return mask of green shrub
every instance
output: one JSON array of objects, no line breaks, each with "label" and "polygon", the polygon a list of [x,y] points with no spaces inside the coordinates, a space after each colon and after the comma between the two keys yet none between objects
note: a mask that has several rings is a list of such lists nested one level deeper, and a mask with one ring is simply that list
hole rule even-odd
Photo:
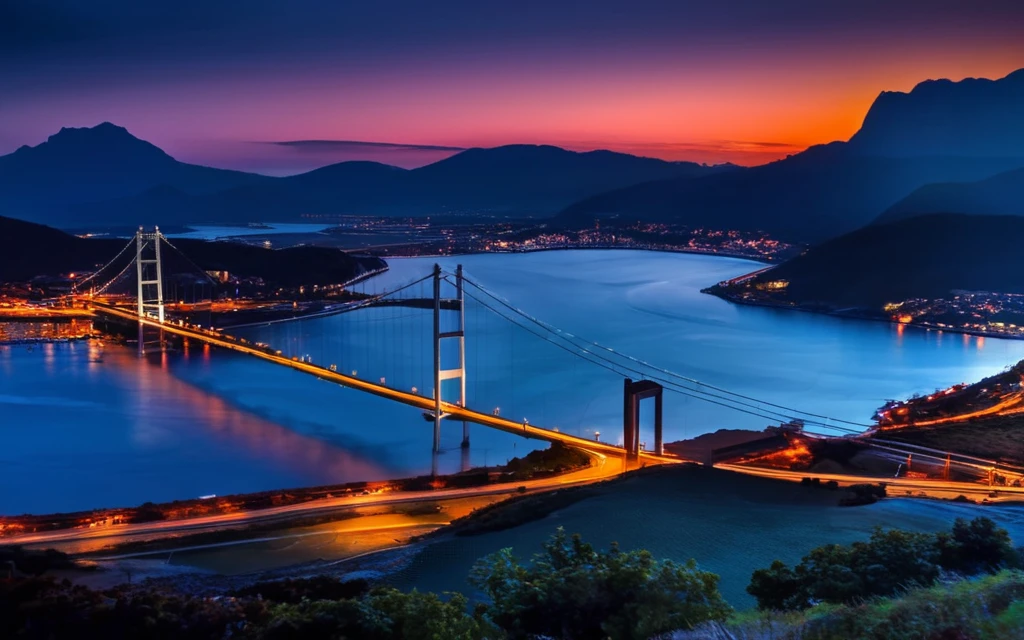
[{"label": "green shrub", "polygon": [[942,567],[948,570],[969,574],[993,570],[1005,566],[1017,566],[1019,562],[1019,555],[1012,545],[1008,532],[998,526],[989,518],[980,517],[969,521],[959,517],[955,522],[951,531],[937,534],[937,543]]},{"label": "green shrub", "polygon": [[678,629],[686,629],[706,621],[724,619],[731,610],[717,590],[718,576],[698,569],[692,560],[682,565],[667,561],[656,561],[648,551],[622,552],[614,544],[609,551],[598,551],[577,536],[570,539],[560,527],[529,566],[521,565],[507,548],[478,562],[471,575],[470,582],[490,596],[491,604],[486,607],[486,615],[513,638],[544,636],[573,640],[596,638],[644,639]]},{"label": "green shrub", "polygon": [[868,542],[856,542],[851,545],[827,545],[813,549],[794,569],[777,560],[768,568],[755,571],[746,590],[756,598],[760,609],[783,610],[802,609],[818,602],[841,604],[874,597],[890,596],[902,589],[933,584],[943,570],[969,574],[1016,566],[1020,563],[1019,553],[1012,547],[1008,533],[988,518],[980,517],[970,521],[958,519],[950,532],[943,532],[936,535],[876,529]]}]

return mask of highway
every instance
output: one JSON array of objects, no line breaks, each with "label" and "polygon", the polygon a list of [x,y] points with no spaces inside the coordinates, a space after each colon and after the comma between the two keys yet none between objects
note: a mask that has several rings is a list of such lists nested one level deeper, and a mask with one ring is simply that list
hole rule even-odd
[{"label": "highway", "polygon": [[[824,482],[835,480],[842,486],[869,483],[886,483],[890,497],[899,497],[909,491],[915,496],[924,493],[931,497],[955,497],[959,495],[978,498],[986,498],[993,502],[1004,501],[1024,501],[1024,487],[988,486],[976,483],[960,482],[929,479],[899,478],[883,476],[868,476],[848,474],[831,474],[752,467],[737,464],[717,463],[714,468],[761,477],[798,482],[807,477],[817,478]],[[998,497],[988,497],[993,492],[998,492]]]},{"label": "highway", "polygon": [[319,515],[361,507],[394,505],[406,503],[440,501],[448,499],[520,493],[521,486],[531,493],[602,481],[624,473],[626,469],[621,450],[616,458],[611,458],[599,452],[587,449],[593,463],[587,468],[554,477],[465,488],[339,496],[302,503],[249,511],[241,511],[187,519],[67,529],[25,534],[0,539],[4,544],[35,545],[107,538],[130,538],[173,535],[280,521],[315,514]]},{"label": "highway", "polygon": [[[94,305],[96,311],[136,322],[180,336],[219,347],[251,355],[266,361],[285,366],[351,388],[386,398],[427,411],[433,411],[435,403],[433,398],[402,391],[337,372],[321,366],[296,360],[244,343],[233,337],[216,332],[193,328],[189,326],[163,323],[151,318],[139,318],[135,312],[106,305]],[[464,421],[489,427],[524,437],[561,443],[612,456],[621,456],[624,450],[616,445],[599,442],[477,411],[447,402],[441,402],[442,411],[453,421]],[[657,456],[649,452],[641,452],[641,459],[651,462],[679,462],[679,458],[672,456]]]}]

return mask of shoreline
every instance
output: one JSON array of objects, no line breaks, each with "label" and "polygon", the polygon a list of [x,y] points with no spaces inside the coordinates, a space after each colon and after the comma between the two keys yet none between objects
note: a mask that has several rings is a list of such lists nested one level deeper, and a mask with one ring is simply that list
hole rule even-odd
[{"label": "shoreline", "polygon": [[963,329],[952,327],[940,327],[919,323],[904,323],[896,322],[889,318],[872,316],[865,313],[858,313],[841,309],[820,309],[804,305],[786,304],[778,302],[744,300],[719,289],[720,285],[716,284],[701,290],[701,293],[712,295],[728,302],[739,305],[789,311],[795,311],[850,320],[860,320],[887,324],[892,326],[909,328],[920,331],[966,335],[987,338],[1011,340],[1024,340],[1024,335],[1014,335],[971,329]]},{"label": "shoreline", "polygon": [[546,247],[518,250],[494,251],[470,251],[441,254],[373,256],[387,260],[392,259],[401,260],[423,258],[453,258],[465,256],[525,254],[558,251],[631,251],[680,254],[701,255],[746,260],[767,265],[778,265],[779,261],[762,256],[757,257],[736,253],[715,252],[692,249],[673,249],[644,247],[616,246],[582,246]]}]

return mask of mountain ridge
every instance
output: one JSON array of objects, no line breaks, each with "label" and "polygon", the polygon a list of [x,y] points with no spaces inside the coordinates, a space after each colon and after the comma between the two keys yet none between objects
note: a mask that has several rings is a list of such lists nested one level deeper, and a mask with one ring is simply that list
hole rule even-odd
[{"label": "mountain ridge", "polygon": [[[561,221],[570,225],[587,225],[597,217],[626,216],[640,220],[747,230],[761,230],[786,240],[811,243],[846,233],[868,223],[916,189],[930,183],[980,180],[1024,165],[1024,97],[1024,68],[998,80],[924,81],[909,93],[883,92],[868,111],[861,129],[849,140],[813,146],[787,158],[736,173],[703,177],[690,181],[665,180],[606,191],[572,204],[558,214]],[[936,95],[945,96],[919,127],[914,116],[902,110],[897,120],[915,133],[902,136],[900,145],[940,128],[937,141],[919,145],[912,153],[897,144],[885,142],[892,117],[887,111],[892,103],[915,105]],[[981,131],[972,123],[979,110],[990,115]],[[984,99],[979,107],[975,87],[981,87],[995,102]],[[1015,133],[1011,136],[997,136],[998,124]],[[964,102],[971,108],[958,108]]]},{"label": "mountain ridge", "polygon": [[934,213],[956,213],[980,215],[1013,215],[1024,216],[1024,167],[1000,173],[979,181],[934,183],[920,187],[882,213],[873,223],[885,223],[916,216]]},{"label": "mountain ridge", "polygon": [[412,171],[369,161],[340,162],[292,176],[276,178],[181,163],[152,144],[132,136],[125,128],[106,122],[91,128],[64,128],[35,147],[23,147],[0,159],[0,207],[23,218],[65,226],[207,222],[288,221],[304,215],[371,214],[425,215],[457,211],[482,211],[549,216],[573,201],[606,188],[663,178],[691,176],[738,169],[646,158],[604,150],[576,152],[549,145],[508,145],[492,148],[472,148]]}]

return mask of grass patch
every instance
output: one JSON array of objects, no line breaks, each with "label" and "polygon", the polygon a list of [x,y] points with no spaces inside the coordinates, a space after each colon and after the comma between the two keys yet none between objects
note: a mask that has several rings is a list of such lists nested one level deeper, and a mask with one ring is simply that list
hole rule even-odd
[{"label": "grass patch", "polygon": [[931,427],[911,427],[884,431],[878,434],[879,438],[924,446],[946,451],[953,451],[974,456],[1017,463],[1024,463],[1024,414],[1015,416],[1002,416]]},{"label": "grass patch", "polygon": [[894,597],[874,599],[855,605],[820,605],[801,612],[746,611],[733,614],[727,622],[673,635],[678,640],[834,640],[898,638],[902,640],[999,640],[1024,637],[1024,573],[1018,570],[1005,570],[997,574],[978,578],[951,581],[927,588],[912,589]]}]

